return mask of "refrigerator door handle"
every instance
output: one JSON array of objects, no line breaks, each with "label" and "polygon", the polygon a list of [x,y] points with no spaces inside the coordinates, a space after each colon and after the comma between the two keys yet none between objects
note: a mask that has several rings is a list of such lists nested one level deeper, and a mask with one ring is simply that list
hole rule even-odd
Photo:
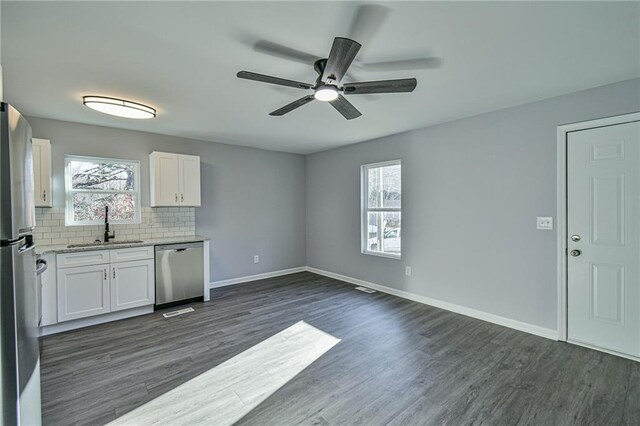
[{"label": "refrigerator door handle", "polygon": [[26,238],[27,237],[23,236],[16,239],[12,239],[2,240],[0,244],[0,246],[4,247],[13,246],[19,244],[25,240]]},{"label": "refrigerator door handle", "polygon": [[32,241],[24,245],[18,249],[18,253],[22,254],[23,253],[27,252],[34,249],[35,247],[35,243],[33,243]]}]

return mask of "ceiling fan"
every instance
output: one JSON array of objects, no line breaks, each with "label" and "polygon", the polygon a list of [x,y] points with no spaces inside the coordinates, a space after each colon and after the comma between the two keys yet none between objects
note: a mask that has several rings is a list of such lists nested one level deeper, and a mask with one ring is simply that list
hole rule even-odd
[{"label": "ceiling fan", "polygon": [[417,84],[417,80],[413,78],[362,82],[351,82],[340,85],[345,74],[352,63],[361,47],[360,43],[347,38],[335,37],[328,59],[318,59],[314,64],[314,68],[318,75],[317,81],[313,84],[301,82],[245,71],[238,72],[237,77],[245,79],[309,90],[313,89],[314,93],[303,97],[270,113],[271,116],[281,116],[314,100],[328,102],[348,120],[354,119],[362,115],[343,95],[412,92]]},{"label": "ceiling fan", "polygon": [[[379,5],[366,4],[357,6],[351,24],[349,32],[350,38],[336,37],[327,59],[319,59],[315,55],[265,40],[259,40],[253,46],[256,51],[277,57],[312,65],[318,76],[315,83],[311,84],[245,71],[237,72],[237,77],[256,81],[314,91],[314,92],[270,113],[271,116],[281,116],[314,100],[328,102],[349,121],[362,115],[343,95],[413,92],[417,84],[417,79],[411,78],[389,80],[341,83],[350,67],[363,71],[388,71],[404,69],[422,69],[439,67],[440,59],[432,57],[386,61],[371,63],[362,63],[354,60],[362,45],[353,39],[369,42],[377,29],[387,17],[389,9]],[[353,79],[352,71],[349,80]]]}]

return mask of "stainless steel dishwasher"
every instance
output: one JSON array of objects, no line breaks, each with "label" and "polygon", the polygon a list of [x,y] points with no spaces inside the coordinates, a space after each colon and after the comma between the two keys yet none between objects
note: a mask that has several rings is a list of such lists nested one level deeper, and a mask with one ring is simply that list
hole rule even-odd
[{"label": "stainless steel dishwasher", "polygon": [[155,309],[159,309],[202,300],[204,295],[204,275],[203,242],[162,245],[155,246],[155,278],[156,282]]}]

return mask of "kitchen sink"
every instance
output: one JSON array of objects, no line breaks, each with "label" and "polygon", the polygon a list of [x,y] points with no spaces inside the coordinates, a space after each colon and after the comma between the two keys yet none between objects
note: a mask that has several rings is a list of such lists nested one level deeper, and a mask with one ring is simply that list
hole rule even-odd
[{"label": "kitchen sink", "polygon": [[125,241],[119,241],[101,242],[97,241],[92,243],[72,244],[68,245],[67,248],[75,248],[92,247],[109,246],[113,246],[131,244],[142,243],[145,241],[139,240],[129,240]]}]

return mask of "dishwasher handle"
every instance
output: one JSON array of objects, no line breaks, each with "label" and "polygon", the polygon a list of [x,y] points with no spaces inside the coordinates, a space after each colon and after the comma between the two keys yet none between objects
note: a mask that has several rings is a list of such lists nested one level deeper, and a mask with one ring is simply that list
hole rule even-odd
[{"label": "dishwasher handle", "polygon": [[184,252],[190,249],[203,249],[203,244],[200,240],[199,242],[187,243],[180,243],[161,245],[155,246],[155,251],[157,252],[164,251],[168,251],[176,253]]}]

